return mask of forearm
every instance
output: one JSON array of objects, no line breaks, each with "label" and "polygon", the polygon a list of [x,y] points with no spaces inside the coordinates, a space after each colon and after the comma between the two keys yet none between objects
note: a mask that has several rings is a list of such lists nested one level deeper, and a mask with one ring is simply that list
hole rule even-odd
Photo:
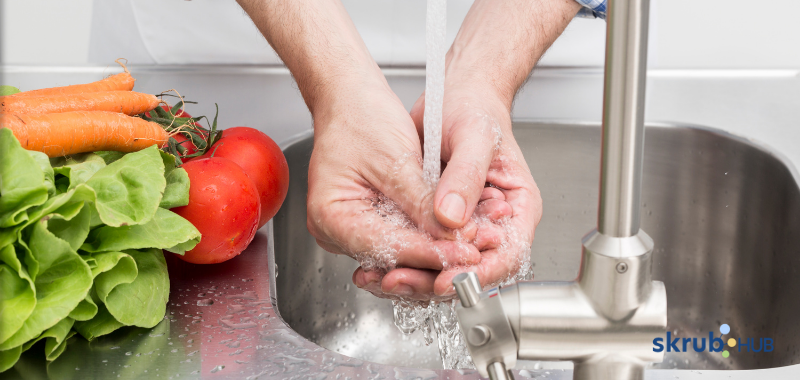
[{"label": "forearm", "polygon": [[504,105],[510,110],[516,92],[526,79],[538,60],[563,31],[581,7],[574,0],[476,0],[465,19],[453,45],[447,55],[447,84],[474,86],[495,92]]},{"label": "forearm", "polygon": [[292,73],[305,100],[314,118],[323,118],[342,106],[348,92],[364,91],[370,88],[388,88],[388,85],[340,1],[298,0],[237,0]]}]

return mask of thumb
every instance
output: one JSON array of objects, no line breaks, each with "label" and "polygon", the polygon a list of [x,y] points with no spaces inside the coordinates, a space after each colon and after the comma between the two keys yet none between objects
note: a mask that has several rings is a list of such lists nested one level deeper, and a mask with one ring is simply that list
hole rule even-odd
[{"label": "thumb", "polygon": [[450,156],[437,187],[434,199],[434,212],[437,219],[443,226],[450,228],[459,228],[465,225],[470,219],[475,209],[485,185],[488,170],[494,155],[500,132],[489,117],[476,117],[465,121],[459,125],[455,123],[450,129],[447,144],[449,148]]}]

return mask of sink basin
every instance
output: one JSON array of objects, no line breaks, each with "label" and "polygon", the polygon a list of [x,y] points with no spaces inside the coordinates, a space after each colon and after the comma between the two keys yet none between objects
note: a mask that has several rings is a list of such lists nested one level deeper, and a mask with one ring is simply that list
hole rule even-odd
[{"label": "sink basin", "polygon": [[[747,140],[708,128],[668,125],[647,126],[642,203],[642,228],[655,240],[654,279],[665,282],[669,301],[668,332],[681,337],[706,337],[725,323],[732,328],[727,338],[773,338],[774,352],[750,353],[731,348],[727,359],[719,353],[669,352],[655,368],[676,369],[761,369],[800,364],[800,324],[796,323],[800,309],[800,192],[795,174],[779,156]],[[273,221],[275,247],[277,312],[292,329],[316,344],[350,357],[390,365],[423,368],[441,368],[436,344],[425,346],[420,333],[404,338],[393,324],[391,303],[352,286],[351,275],[358,263],[347,257],[326,253],[306,230],[307,167],[313,143],[309,135],[290,144],[285,150],[291,173],[290,192],[283,207]],[[514,132],[544,199],[544,215],[531,250],[536,280],[571,280],[576,277],[580,258],[580,238],[596,225],[599,168],[600,128],[597,124],[516,122]],[[527,366],[566,368],[564,363],[522,363]]]}]

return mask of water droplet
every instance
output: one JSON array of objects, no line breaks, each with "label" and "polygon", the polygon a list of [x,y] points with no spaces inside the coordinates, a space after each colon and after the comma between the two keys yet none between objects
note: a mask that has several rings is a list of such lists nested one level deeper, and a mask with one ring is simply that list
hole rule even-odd
[{"label": "water droplet", "polygon": [[225,366],[223,365],[219,365],[215,367],[209,372],[214,373],[215,373],[225,368]]},{"label": "water droplet", "polygon": [[199,300],[196,302],[197,306],[210,306],[214,304],[214,300],[212,299],[201,299],[203,300]]}]

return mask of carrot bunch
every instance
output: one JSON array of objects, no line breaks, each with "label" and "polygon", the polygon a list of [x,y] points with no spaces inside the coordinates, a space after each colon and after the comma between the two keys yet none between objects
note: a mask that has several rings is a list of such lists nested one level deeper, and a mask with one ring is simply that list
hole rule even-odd
[{"label": "carrot bunch", "polygon": [[[39,151],[53,157],[86,152],[105,150],[128,152],[138,151],[154,144],[164,146],[168,144],[170,133],[180,129],[174,117],[166,123],[135,116],[156,109],[162,102],[156,96],[132,91],[135,80],[121,62],[124,72],[96,82],[28,91],[0,97],[0,128],[9,128],[25,149]],[[196,120],[192,119],[189,124],[193,126]]]}]

